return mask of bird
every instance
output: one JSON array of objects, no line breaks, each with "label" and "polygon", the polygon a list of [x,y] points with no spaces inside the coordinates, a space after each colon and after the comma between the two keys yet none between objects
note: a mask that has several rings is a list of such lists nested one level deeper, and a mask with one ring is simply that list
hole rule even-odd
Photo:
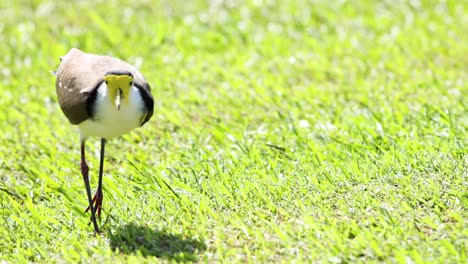
[{"label": "bird", "polygon": [[[133,66],[119,58],[103,55],[98,55],[84,52],[76,48],[72,48],[68,53],[60,58],[60,63],[57,70],[52,72],[56,77],[55,85],[59,104],[63,113],[70,123],[78,127],[79,133],[81,156],[80,167],[85,186],[89,205],[85,212],[90,211],[95,235],[100,233],[96,218],[96,213],[100,220],[103,198],[102,185],[105,148],[107,140],[126,134],[135,128],[140,127],[147,123],[152,118],[154,107],[154,100],[149,83],[145,79],[143,75]],[[86,140],[90,137],[101,137],[101,143],[98,188],[92,199],[89,177],[89,168],[86,162],[85,147]]]}]

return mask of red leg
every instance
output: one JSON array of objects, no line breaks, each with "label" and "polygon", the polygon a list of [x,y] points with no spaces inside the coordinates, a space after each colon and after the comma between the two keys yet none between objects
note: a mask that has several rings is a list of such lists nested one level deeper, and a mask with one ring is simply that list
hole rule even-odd
[{"label": "red leg", "polygon": [[[97,219],[101,220],[101,212],[103,197],[102,190],[103,189],[98,187],[98,188],[92,200],[92,203],[95,210],[96,211]],[[88,206],[85,211],[85,213],[89,211],[90,207]]]},{"label": "red leg", "polygon": [[91,193],[88,172],[89,174],[89,168],[86,163],[85,154],[85,141],[81,142],[81,164],[80,162],[81,167],[81,171],[85,184],[87,196],[88,197],[89,207],[91,210],[91,219],[93,223],[94,227],[94,233],[96,234],[100,233],[99,230],[96,220],[95,213],[95,209],[93,206],[93,202],[91,198]]}]

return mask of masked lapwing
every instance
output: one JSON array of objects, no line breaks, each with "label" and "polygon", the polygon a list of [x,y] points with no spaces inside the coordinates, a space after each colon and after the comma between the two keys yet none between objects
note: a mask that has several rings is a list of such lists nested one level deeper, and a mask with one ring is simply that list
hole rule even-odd
[{"label": "masked lapwing", "polygon": [[[56,77],[56,90],[60,107],[71,124],[78,126],[80,134],[81,152],[81,171],[85,185],[89,206],[86,211],[91,210],[91,220],[94,226],[94,233],[100,233],[96,220],[96,215],[100,218],[103,198],[102,187],[103,164],[106,140],[122,135],[148,122],[153,114],[154,102],[150,86],[139,71],[131,65],[117,58],[86,53],[74,48],[61,58],[59,69],[54,73]],[[88,173],[88,168],[85,157],[85,142],[90,136],[101,137],[101,143],[99,177],[97,191],[92,199]]]}]

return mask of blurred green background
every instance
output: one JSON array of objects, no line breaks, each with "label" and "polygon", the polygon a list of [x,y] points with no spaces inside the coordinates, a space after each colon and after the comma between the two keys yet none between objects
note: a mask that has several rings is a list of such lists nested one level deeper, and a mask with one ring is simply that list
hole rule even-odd
[{"label": "blurred green background", "polygon": [[[178,1],[0,1],[0,179],[0,260],[10,263],[43,262],[161,262],[184,261],[217,262],[416,262],[466,263],[468,228],[467,157],[468,1],[281,1],[277,0],[227,1]],[[126,60],[140,69],[152,86],[156,101],[154,118],[141,129],[109,142],[104,177],[104,202],[103,237],[94,238],[84,210],[87,204],[79,166],[79,136],[60,111],[55,93],[55,79],[49,72],[56,69],[60,59],[72,46],[91,53],[112,55]],[[92,186],[96,187],[99,140],[95,139],[88,142]]]}]

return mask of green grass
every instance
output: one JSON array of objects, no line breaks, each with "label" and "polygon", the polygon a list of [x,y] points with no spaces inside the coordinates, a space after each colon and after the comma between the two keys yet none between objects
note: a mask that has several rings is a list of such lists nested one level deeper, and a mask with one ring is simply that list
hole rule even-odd
[{"label": "green grass", "polygon": [[[468,246],[468,1],[278,1],[139,1],[104,1],[96,0],[72,4],[34,1],[4,1],[0,3],[0,224],[0,260],[9,263],[44,262],[169,262],[178,261],[219,262],[329,262],[466,263]],[[94,238],[88,215],[83,213],[87,203],[79,167],[79,136],[60,111],[55,93],[54,77],[48,72],[58,66],[59,58],[73,46],[89,52],[120,57],[139,67],[152,86],[156,99],[155,114],[148,124],[121,138],[109,141],[105,166],[102,237]],[[91,139],[87,146],[93,190],[97,185],[99,139]]]}]

